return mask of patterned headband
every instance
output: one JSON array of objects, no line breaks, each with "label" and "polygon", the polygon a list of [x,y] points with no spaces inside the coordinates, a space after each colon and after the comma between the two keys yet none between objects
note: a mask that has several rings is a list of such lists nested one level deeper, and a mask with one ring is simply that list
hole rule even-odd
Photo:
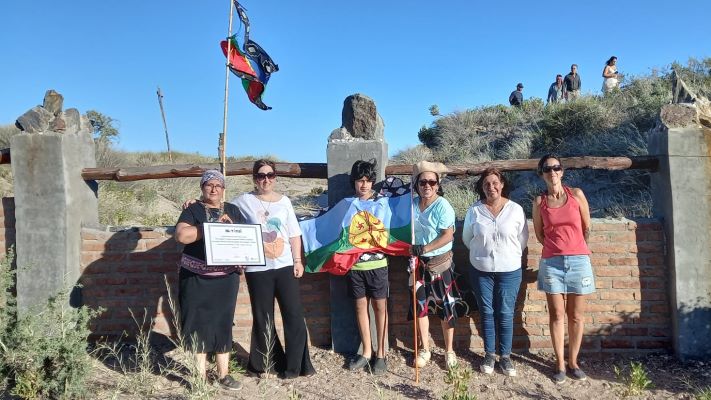
[{"label": "patterned headband", "polygon": [[223,175],[223,174],[216,170],[206,170],[203,174],[200,183],[201,188],[207,181],[211,180],[216,179],[220,181],[220,182],[224,187],[225,183],[225,179]]}]

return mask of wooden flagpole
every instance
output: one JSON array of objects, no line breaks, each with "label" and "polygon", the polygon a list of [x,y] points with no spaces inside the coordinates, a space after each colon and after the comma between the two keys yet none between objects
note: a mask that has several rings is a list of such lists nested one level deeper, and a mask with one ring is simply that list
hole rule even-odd
[{"label": "wooden flagpole", "polygon": [[157,95],[163,122],[164,126],[166,141],[167,145],[167,149],[169,157],[169,161],[172,165],[173,160],[172,159],[172,155],[170,147],[169,137],[164,109],[162,101],[163,95],[161,90],[159,86],[157,89]]},{"label": "wooden flagpole", "polygon": [[[233,20],[234,8],[233,0],[229,0],[230,5],[229,14],[229,19],[227,41],[226,69],[225,78],[224,106],[223,113],[223,129],[219,139],[219,153],[222,174],[226,176],[226,139],[227,135],[228,113],[229,82],[230,68],[231,41]],[[223,201],[225,200],[226,190],[223,190]]]},{"label": "wooden flagpole", "polygon": [[[417,277],[417,268],[419,261],[418,257],[414,256],[410,256],[409,262],[412,275],[412,281],[413,327],[414,354],[415,376],[415,384],[419,383],[419,366],[417,365],[418,349],[418,323],[416,291]],[[414,201],[415,183],[411,181],[411,245],[415,245],[414,216],[414,208],[415,206]]]}]

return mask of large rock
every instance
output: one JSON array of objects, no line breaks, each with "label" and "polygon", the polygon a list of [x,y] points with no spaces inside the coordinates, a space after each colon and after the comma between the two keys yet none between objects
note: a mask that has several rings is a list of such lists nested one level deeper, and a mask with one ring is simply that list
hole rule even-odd
[{"label": "large rock", "polygon": [[81,126],[81,115],[76,108],[69,108],[64,113],[64,118],[66,125],[66,133],[72,134],[76,133],[80,130]]},{"label": "large rock", "polygon": [[48,130],[50,123],[54,117],[54,114],[41,106],[36,106],[25,113],[16,120],[16,126],[21,130],[27,133],[42,133]]},{"label": "large rock", "polygon": [[375,102],[370,98],[362,94],[355,94],[345,98],[342,113],[342,126],[355,138],[360,138],[368,140],[383,140],[384,136],[384,123],[376,108]]},{"label": "large rock", "polygon": [[54,90],[51,89],[46,91],[43,104],[43,107],[57,117],[62,112],[63,104],[63,96]]}]

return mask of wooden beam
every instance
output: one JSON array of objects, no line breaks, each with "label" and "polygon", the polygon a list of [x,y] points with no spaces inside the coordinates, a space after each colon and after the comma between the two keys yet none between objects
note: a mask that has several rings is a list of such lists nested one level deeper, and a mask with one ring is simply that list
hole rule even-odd
[{"label": "wooden beam", "polygon": [[[89,168],[83,168],[82,173],[83,180],[100,180],[131,181],[185,177],[200,177],[205,170],[212,169],[220,169],[220,163],[207,163],[202,164],[163,165],[144,167]],[[327,178],[327,167],[325,163],[276,163],[276,173],[280,176],[304,178]],[[228,176],[241,175],[252,175],[253,160],[227,163],[226,172]]]},{"label": "wooden beam", "polygon": [[[216,163],[201,164],[165,165],[145,167],[87,168],[82,171],[83,180],[102,180],[131,181],[185,177],[199,177],[207,169],[219,169],[220,165]],[[642,169],[656,171],[658,167],[658,159],[653,156],[619,157],[586,157],[562,157],[561,161],[566,169],[596,169],[611,170]],[[495,167],[503,171],[534,171],[537,165],[538,159],[517,159],[492,161],[474,164],[466,164],[448,165],[450,176],[471,176],[481,174],[486,168]],[[276,171],[279,176],[302,178],[327,178],[327,165],[323,163],[276,163]],[[226,171],[228,176],[239,175],[252,175],[253,160],[228,163]],[[405,164],[403,165],[390,165],[385,168],[386,175],[411,175],[413,165]]]},{"label": "wooden beam", "polygon": [[[614,170],[637,169],[644,169],[656,171],[658,167],[658,159],[653,156],[615,157],[593,157],[585,156],[583,157],[569,157],[560,159],[562,164],[566,169],[593,169]],[[537,168],[538,159],[517,159],[515,160],[501,160],[485,162],[474,164],[459,164],[447,166],[449,170],[448,175],[457,176],[478,175],[488,168],[494,167],[504,172],[511,171],[533,171]],[[388,165],[385,169],[386,175],[408,175],[412,174],[412,165]]]},{"label": "wooden beam", "polygon": [[11,163],[11,159],[10,148],[3,148],[5,149],[0,149],[0,164],[9,164]]}]

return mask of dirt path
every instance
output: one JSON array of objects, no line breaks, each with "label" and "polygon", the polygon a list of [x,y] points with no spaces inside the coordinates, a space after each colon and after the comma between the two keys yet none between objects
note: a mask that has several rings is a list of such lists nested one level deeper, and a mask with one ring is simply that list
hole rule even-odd
[{"label": "dirt path", "polygon": [[[634,399],[694,399],[694,391],[711,385],[711,363],[694,362],[684,365],[667,355],[650,355],[633,358],[619,355],[585,356],[581,359],[581,365],[590,378],[582,383],[568,379],[563,385],[556,385],[549,379],[552,357],[546,354],[514,355],[518,377],[505,377],[498,369],[491,375],[485,375],[477,371],[482,356],[469,352],[460,352],[460,365],[472,368],[472,373],[468,383],[469,393],[480,399],[607,399],[624,398],[625,385],[616,378],[614,366],[628,367],[631,361],[641,362],[654,386],[640,395],[626,397]],[[377,377],[365,372],[351,372],[344,368],[346,360],[343,356],[324,349],[312,348],[312,360],[318,372],[313,377],[283,380],[273,377],[266,379],[236,374],[244,384],[244,388],[237,392],[216,391],[216,399],[316,399],[320,400],[371,399],[440,399],[451,390],[451,386],[445,383],[444,358],[442,349],[435,349],[432,362],[421,370],[420,384],[413,383],[414,371],[409,365],[411,358],[409,351],[395,349],[388,354],[388,373]],[[147,398],[184,398],[185,389],[180,383],[159,377],[156,391],[150,396],[131,394],[130,388],[119,391],[117,387],[122,375],[97,362],[97,368],[91,383],[96,398],[138,399]]]}]

